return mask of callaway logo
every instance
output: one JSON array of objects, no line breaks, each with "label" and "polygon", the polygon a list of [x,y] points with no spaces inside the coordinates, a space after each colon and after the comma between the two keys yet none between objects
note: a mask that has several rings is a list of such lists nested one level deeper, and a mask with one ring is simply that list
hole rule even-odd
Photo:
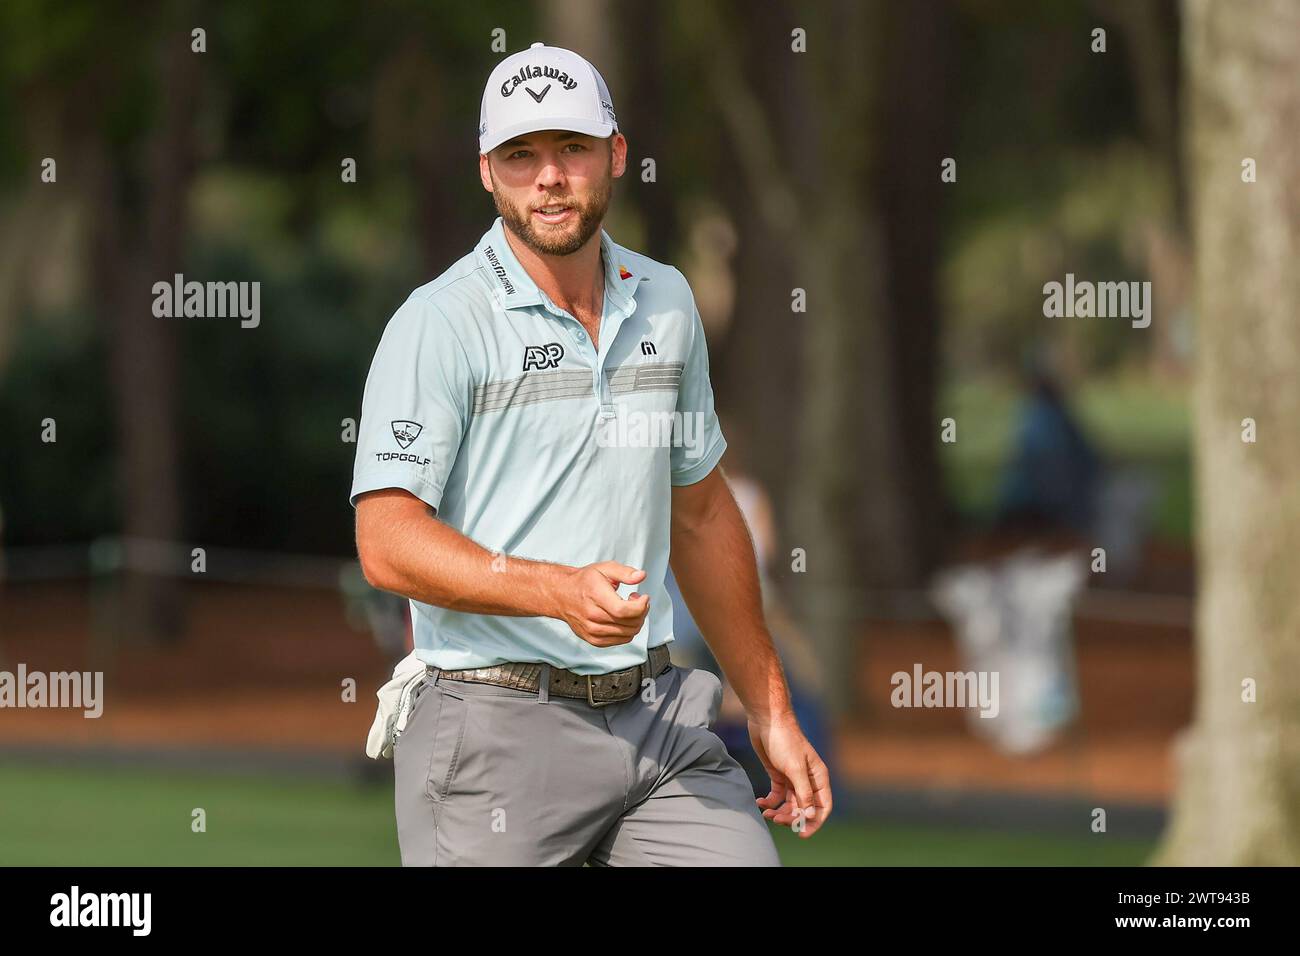
[{"label": "callaway logo", "polygon": [[564,348],[556,342],[540,346],[527,346],[525,350],[525,357],[523,370],[553,368],[557,367],[564,354]]},{"label": "callaway logo", "polygon": [[[503,97],[509,97],[518,86],[531,79],[538,78],[545,78],[554,80],[562,85],[566,90],[574,90],[578,83],[565,72],[551,67],[540,67],[525,65],[519,72],[503,82],[500,92]],[[539,102],[541,97],[533,94]]]},{"label": "callaway logo", "polygon": [[542,101],[551,87],[551,84],[547,84],[547,86],[542,90],[540,94],[534,92],[531,88],[525,87],[526,92],[538,103]]},{"label": "callaway logo", "polygon": [[406,449],[418,438],[422,430],[422,425],[411,421],[398,420],[391,422],[391,425],[394,437],[401,448]]}]

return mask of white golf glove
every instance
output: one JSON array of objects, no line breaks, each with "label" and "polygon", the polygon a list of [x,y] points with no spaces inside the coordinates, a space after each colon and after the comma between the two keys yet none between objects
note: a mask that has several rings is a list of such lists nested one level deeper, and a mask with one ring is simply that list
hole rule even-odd
[{"label": "white golf glove", "polygon": [[426,674],[426,665],[418,659],[414,651],[399,662],[394,669],[392,678],[377,691],[378,705],[376,715],[367,739],[366,752],[371,759],[391,758],[395,741],[404,729],[410,710],[411,695]]}]

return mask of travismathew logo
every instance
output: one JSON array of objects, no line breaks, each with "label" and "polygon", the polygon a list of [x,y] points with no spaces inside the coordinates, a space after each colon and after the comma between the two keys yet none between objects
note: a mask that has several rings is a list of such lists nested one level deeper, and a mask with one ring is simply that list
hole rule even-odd
[{"label": "travismathew logo", "polygon": [[[525,64],[518,73],[506,79],[501,86],[501,96],[508,97],[521,85],[531,79],[540,78],[550,79],[560,83],[566,90],[574,90],[578,83],[565,72],[552,67],[539,67]],[[539,102],[545,94],[545,90],[539,95],[529,90],[535,100]]]},{"label": "travismathew logo", "polygon": [[422,430],[422,425],[411,421],[398,420],[391,422],[392,429],[394,437],[402,449],[407,449],[419,436]]},{"label": "travismathew logo", "polygon": [[492,269],[501,283],[506,293],[511,294],[515,294],[515,288],[509,279],[505,269],[491,246],[487,246],[484,251],[487,258]]}]

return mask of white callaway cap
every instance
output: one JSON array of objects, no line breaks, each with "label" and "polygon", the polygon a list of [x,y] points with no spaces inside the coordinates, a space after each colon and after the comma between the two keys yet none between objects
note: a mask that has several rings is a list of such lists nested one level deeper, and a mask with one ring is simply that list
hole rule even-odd
[{"label": "white callaway cap", "polygon": [[603,78],[587,60],[572,51],[536,42],[527,50],[510,55],[493,69],[483,93],[478,134],[480,153],[486,153],[513,137],[540,130],[557,129],[573,131],[601,138],[610,137],[618,128],[611,97]]}]

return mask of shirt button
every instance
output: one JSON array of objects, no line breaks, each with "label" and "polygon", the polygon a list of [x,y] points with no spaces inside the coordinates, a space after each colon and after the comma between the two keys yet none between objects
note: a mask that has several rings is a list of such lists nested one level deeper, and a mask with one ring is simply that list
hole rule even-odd
[{"label": "shirt button", "polygon": [[573,334],[575,340],[580,342],[585,341],[586,337],[585,332],[581,330],[575,330]]}]

